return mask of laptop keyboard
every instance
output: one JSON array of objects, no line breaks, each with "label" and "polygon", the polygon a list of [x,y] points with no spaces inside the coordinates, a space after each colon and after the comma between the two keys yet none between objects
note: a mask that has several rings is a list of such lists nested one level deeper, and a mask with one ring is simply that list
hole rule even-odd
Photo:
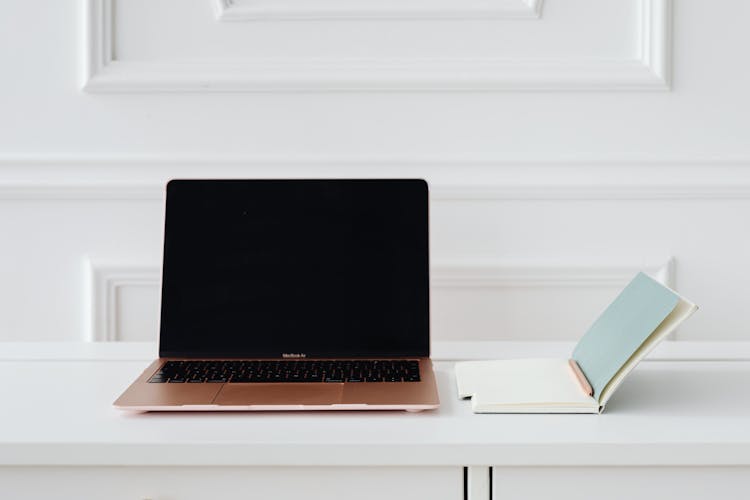
[{"label": "laptop keyboard", "polygon": [[258,383],[281,382],[420,382],[419,364],[417,360],[358,360],[198,360],[168,361],[149,379],[149,383]]}]

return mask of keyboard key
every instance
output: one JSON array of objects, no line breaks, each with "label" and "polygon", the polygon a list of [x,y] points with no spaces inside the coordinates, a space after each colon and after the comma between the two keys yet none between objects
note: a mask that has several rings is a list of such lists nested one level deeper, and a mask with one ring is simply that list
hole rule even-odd
[{"label": "keyboard key", "polygon": [[323,382],[334,383],[351,382],[355,383],[376,382],[420,382],[419,362],[415,360],[369,360],[355,359],[351,360],[215,360],[208,361],[200,360],[167,361],[148,381],[152,383],[269,383],[297,382],[318,383]]}]

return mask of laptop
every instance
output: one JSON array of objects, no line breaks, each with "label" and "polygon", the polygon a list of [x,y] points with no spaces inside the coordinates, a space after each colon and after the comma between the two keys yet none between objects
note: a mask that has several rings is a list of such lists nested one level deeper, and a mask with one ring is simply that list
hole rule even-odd
[{"label": "laptop", "polygon": [[159,356],[114,403],[115,408],[140,411],[251,410],[398,410],[419,411],[439,407],[438,392],[429,353],[428,186],[422,179],[336,180],[172,180],[167,184],[159,349]]}]

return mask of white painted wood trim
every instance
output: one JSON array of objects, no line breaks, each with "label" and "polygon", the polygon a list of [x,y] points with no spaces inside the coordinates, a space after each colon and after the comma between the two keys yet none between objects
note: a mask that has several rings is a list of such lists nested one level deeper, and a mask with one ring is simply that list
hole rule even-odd
[{"label": "white painted wood trim", "polygon": [[[561,288],[621,288],[626,284],[640,271],[645,272],[661,283],[671,288],[675,288],[675,257],[670,257],[657,264],[640,262],[608,264],[572,264],[558,265],[511,263],[504,265],[496,263],[471,261],[467,259],[461,262],[453,263],[433,261],[430,280],[432,288],[446,288],[450,289],[463,288],[475,289],[480,288],[536,288],[540,289]],[[675,340],[678,334],[678,330],[667,336],[668,340]]]},{"label": "white painted wood trim", "polygon": [[[629,281],[639,271],[644,271],[666,286],[674,287],[674,257],[669,257],[659,264],[627,263],[586,265],[574,263],[550,265],[543,263],[534,264],[513,262],[502,263],[487,261],[480,262],[469,259],[450,262],[433,261],[431,265],[431,288],[545,288],[618,287]],[[103,316],[94,314],[92,331],[99,332],[91,336],[91,340],[117,340],[114,324],[117,312],[115,304],[117,289],[123,286],[159,285],[160,267],[155,264],[131,263],[120,261],[103,261],[89,257],[87,272],[90,276],[91,299],[90,304],[92,311],[103,310]]]},{"label": "white painted wood trim", "polygon": [[[27,341],[25,342],[0,342],[0,360],[6,361],[33,360],[78,361],[142,361],[146,363],[158,357],[157,342],[75,342],[67,341],[49,342]],[[576,342],[567,341],[435,341],[431,347],[431,358],[437,362],[448,362],[460,360],[507,359],[530,357],[561,357],[570,356]],[[644,361],[694,361],[703,362],[726,361],[750,361],[750,341],[723,341],[717,342],[695,341],[678,341],[659,344]]]},{"label": "white painted wood trim", "polygon": [[117,342],[89,341],[87,333],[87,341],[20,341],[0,342],[0,361],[119,361],[123,362],[134,361],[149,363],[158,357],[158,343],[141,341],[133,342]]},{"label": "white painted wood trim", "polygon": [[[750,466],[750,446],[747,442],[691,443],[649,443],[623,444],[616,442],[597,444],[564,441],[549,443],[456,444],[444,441],[429,445],[416,445],[409,443],[392,443],[378,447],[358,443],[346,444],[322,442],[302,445],[287,445],[265,442],[247,444],[227,443],[185,442],[177,443],[152,440],[145,442],[120,442],[69,443],[61,440],[54,441],[10,443],[0,446],[0,466],[44,465],[49,466],[277,466],[415,466],[461,466],[478,463],[492,463],[496,466],[540,466],[545,467],[568,466]],[[455,431],[458,435],[464,430],[457,427]],[[211,429],[211,422],[203,426]],[[498,426],[504,424],[498,419]]]},{"label": "white painted wood trim", "polygon": [[[641,263],[601,265],[560,264],[556,265],[517,263],[508,263],[460,261],[449,263],[433,262],[431,270],[431,288],[536,288],[545,289],[553,287],[573,288],[588,287],[598,288],[623,286],[639,271],[643,270],[667,286],[674,287],[674,259],[670,257],[658,265]],[[118,294],[123,287],[134,286],[158,287],[161,279],[159,265],[146,263],[96,259],[88,257],[86,271],[89,288],[86,314],[90,319],[87,341],[113,341],[122,340],[117,324],[121,313],[117,303]]]},{"label": "white painted wood trim", "polygon": [[88,276],[88,287],[87,316],[90,320],[86,340],[93,341],[121,341],[117,326],[119,313],[117,301],[119,290],[128,286],[159,286],[160,280],[160,266],[128,262],[124,260],[104,260],[96,258],[88,257],[86,272]]},{"label": "white painted wood trim", "polygon": [[641,54],[639,59],[653,72],[656,77],[662,81],[665,87],[671,88],[672,67],[672,46],[673,34],[672,30],[673,20],[672,1],[655,2],[648,0],[640,0],[642,18],[640,24],[641,29],[640,44]]},{"label": "white painted wood trim", "polygon": [[[431,200],[442,202],[515,201],[557,201],[612,200],[632,201],[647,200],[750,200],[750,184],[722,184],[700,186],[690,185],[656,186],[642,185],[618,186],[608,185],[572,186],[568,185],[522,186],[432,186],[430,194]],[[50,183],[43,185],[32,182],[4,182],[0,179],[0,200],[80,200],[103,201],[152,201],[163,200],[165,188],[162,182],[143,184],[120,183],[115,181]],[[257,178],[253,176],[241,175],[236,178]],[[309,178],[319,178],[317,174]]]},{"label": "white painted wood trim", "polygon": [[[571,355],[576,343],[572,341],[436,341],[431,344],[431,356],[433,360],[442,361],[495,359],[514,359],[528,357],[565,357]],[[699,361],[703,362],[724,361],[750,361],[750,341],[728,341],[724,342],[684,341],[677,340],[672,342],[662,342],[648,355],[645,361]]]},{"label": "white painted wood trim", "polygon": [[443,202],[460,202],[526,200],[711,200],[750,199],[750,160],[722,160],[616,161],[608,159],[571,161],[562,160],[519,161],[467,158],[462,159],[326,157],[291,158],[240,158],[130,157],[123,155],[100,157],[53,155],[47,156],[0,156],[0,199],[155,200],[163,200],[166,182],[173,178],[204,178],[209,171],[212,178],[355,178],[372,177],[375,170],[379,177],[413,177],[429,179],[431,200]]},{"label": "white painted wood trim", "polygon": [[515,263],[503,265],[497,263],[463,262],[457,263],[433,262],[431,273],[431,286],[437,288],[541,288],[562,287],[569,288],[592,287],[616,287],[628,282],[640,270],[648,273],[662,283],[670,287],[674,287],[674,259],[670,257],[659,264],[645,264],[641,263],[602,265],[526,265]]},{"label": "white painted wood trim", "polygon": [[559,60],[535,61],[494,58],[281,58],[238,62],[143,63],[135,61],[117,61],[112,59],[112,17],[111,0],[86,0],[83,45],[83,90],[93,93],[211,92],[304,91],[513,91],[592,90],[608,91],[669,90],[671,18],[671,0],[640,0],[643,14],[639,28],[640,52],[637,58],[622,60]]},{"label": "white painted wood trim", "polygon": [[490,478],[492,473],[491,467],[479,466],[471,466],[466,468],[466,496],[465,500],[491,500]]},{"label": "white painted wood trim", "polygon": [[81,40],[84,49],[81,69],[84,82],[89,82],[102,72],[112,60],[112,3],[108,0],[84,0],[82,14],[82,24],[83,28]]},{"label": "white painted wood trim", "polygon": [[547,183],[543,185],[488,185],[482,186],[454,185],[436,188],[437,193],[434,198],[446,201],[538,200],[709,200],[750,199],[750,185],[740,181],[736,183],[709,181],[702,185],[682,182],[677,178],[672,185],[651,183],[647,181],[634,184],[600,183],[582,184],[555,184],[548,179],[544,179]]},{"label": "white painted wood trim", "polygon": [[351,2],[346,0],[324,2],[304,0],[276,0],[272,1],[254,0],[213,0],[216,16],[218,21],[240,22],[267,20],[376,19],[409,19],[416,20],[439,19],[537,19],[541,17],[543,0],[495,0],[491,2],[480,0],[436,0],[428,4],[404,0],[397,2],[384,2],[377,0]]}]

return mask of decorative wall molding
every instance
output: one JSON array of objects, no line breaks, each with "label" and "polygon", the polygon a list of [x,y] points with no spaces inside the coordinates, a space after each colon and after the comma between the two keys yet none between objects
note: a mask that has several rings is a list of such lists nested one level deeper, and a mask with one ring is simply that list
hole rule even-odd
[{"label": "decorative wall molding", "polygon": [[[469,261],[455,261],[451,263],[433,263],[431,270],[431,288],[437,289],[535,288],[540,290],[570,288],[618,288],[624,286],[641,269],[668,286],[673,287],[675,282],[674,259],[670,258],[660,264],[621,263],[608,265],[549,264],[539,263],[528,264],[515,262],[503,263],[487,261],[480,263]],[[87,304],[90,321],[87,341],[115,341],[126,340],[117,329],[118,320],[124,312],[118,308],[117,294],[123,287],[136,286],[157,288],[160,282],[160,266],[114,260],[101,260],[88,258],[86,271],[90,296]],[[159,325],[153,325],[155,335]]]},{"label": "decorative wall molding", "polygon": [[212,0],[218,21],[244,22],[257,20],[334,19],[511,19],[519,18],[538,19],[541,15],[543,0],[432,0],[428,2],[404,0],[332,0],[312,2],[308,0]]},{"label": "decorative wall molding", "polygon": [[422,90],[467,91],[601,90],[610,91],[668,90],[670,86],[672,0],[638,0],[641,10],[638,38],[640,47],[636,58],[621,60],[532,60],[493,58],[281,58],[246,61],[143,62],[114,60],[112,38],[114,30],[112,0],[85,0],[83,90],[92,93],[213,92],[294,91],[418,91]]},{"label": "decorative wall molding", "polygon": [[[586,326],[602,310],[592,310],[586,302],[578,304],[570,303],[570,297],[594,296],[611,299],[641,270],[667,286],[675,289],[675,271],[674,258],[670,257],[657,263],[650,263],[636,260],[608,263],[561,262],[557,263],[511,261],[506,263],[493,261],[472,261],[465,256],[456,262],[433,262],[431,269],[431,287],[433,291],[433,303],[437,303],[435,330],[439,335],[441,328],[447,331],[460,331],[463,324],[481,337],[490,339],[508,328],[508,321],[514,325],[515,330],[536,339],[541,324],[545,329],[570,328],[570,317],[565,320],[566,327],[547,318],[521,322],[493,314],[492,310],[514,304],[524,311],[521,316],[538,314],[538,306],[534,306],[539,300],[568,301],[568,307],[580,307],[593,317],[586,319]],[[566,330],[572,340],[581,334],[576,326],[575,331]],[[582,311],[568,309],[575,316],[583,320]],[[678,333],[673,333],[668,338],[676,341]],[[470,294],[455,293],[464,290]],[[515,302],[522,296],[522,302]],[[492,296],[491,304],[487,299]],[[608,303],[602,302],[602,308]]]},{"label": "decorative wall molding", "polygon": [[89,300],[87,302],[89,322],[88,341],[114,341],[123,340],[118,329],[118,316],[123,313],[118,308],[118,294],[124,287],[137,286],[141,287],[145,286],[158,287],[160,282],[160,266],[152,265],[135,264],[125,261],[101,260],[88,257],[86,270],[88,285]]},{"label": "decorative wall molding", "polygon": [[100,201],[145,201],[164,200],[164,186],[160,184],[142,185],[123,184],[108,182],[83,182],[77,183],[73,182],[60,184],[48,183],[38,184],[31,182],[9,183],[4,181],[0,185],[0,200],[77,200]]},{"label": "decorative wall molding", "polygon": [[118,156],[107,157],[59,156],[44,157],[0,157],[0,200],[108,200],[145,201],[162,200],[166,182],[172,178],[204,178],[207,171],[215,178],[353,177],[414,177],[426,178],[430,182],[431,199],[442,202],[455,202],[529,200],[575,201],[586,200],[750,200],[750,160],[618,161],[605,160],[557,161],[515,161],[463,159],[374,159],[329,157],[288,159],[272,158],[182,158],[174,156],[149,158]]},{"label": "decorative wall molding", "polygon": [[514,263],[506,265],[494,263],[434,263],[431,272],[431,287],[436,288],[541,288],[620,287],[628,283],[638,271],[646,272],[663,284],[673,287],[675,282],[674,269],[674,259],[670,257],[662,263],[652,264],[577,265],[573,264],[557,265],[527,265]]},{"label": "decorative wall molding", "polygon": [[[528,186],[446,185],[430,184],[430,197],[433,201],[446,202],[538,201],[605,201],[690,200],[695,201],[750,200],[750,183],[735,184],[727,183],[702,186],[698,185],[614,185],[608,184],[594,185],[553,185]],[[8,183],[0,181],[0,200],[78,200],[101,201],[162,201],[164,196],[164,183],[157,183],[138,185],[113,182],[88,182],[39,185],[27,182],[19,183]]]},{"label": "decorative wall molding", "polygon": [[667,90],[671,88],[672,72],[672,57],[673,23],[672,0],[639,0],[641,5],[641,13],[639,45],[640,55],[638,59],[641,64],[650,71],[663,88]]}]

